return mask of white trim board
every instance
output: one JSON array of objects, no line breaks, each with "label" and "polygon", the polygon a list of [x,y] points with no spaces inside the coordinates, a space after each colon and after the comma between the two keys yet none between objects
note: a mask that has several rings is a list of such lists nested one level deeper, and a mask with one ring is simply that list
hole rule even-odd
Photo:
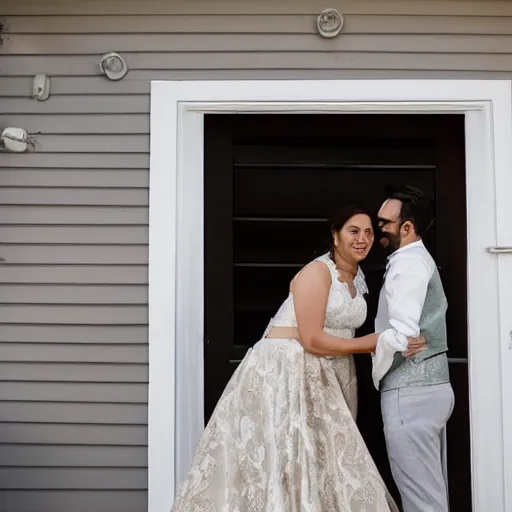
[{"label": "white trim board", "polygon": [[503,512],[512,510],[512,272],[512,255],[490,255],[485,248],[489,246],[512,246],[512,202],[508,196],[512,190],[512,90],[510,81],[450,80],[348,80],[344,81],[205,81],[153,82],[151,92],[149,298],[149,512],[169,512],[178,483],[184,478],[203,428],[203,214],[203,117],[205,113],[423,113],[466,113],[466,167],[468,222],[468,305],[472,480],[474,512]]}]

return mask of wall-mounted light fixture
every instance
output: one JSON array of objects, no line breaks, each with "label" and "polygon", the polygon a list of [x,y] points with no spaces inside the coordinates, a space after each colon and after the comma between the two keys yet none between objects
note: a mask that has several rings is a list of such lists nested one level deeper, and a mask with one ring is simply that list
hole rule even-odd
[{"label": "wall-mounted light fixture", "polygon": [[27,133],[24,129],[15,127],[8,127],[4,129],[0,138],[0,147],[5,151],[20,153],[25,152],[28,148],[28,146],[31,142]]},{"label": "wall-mounted light fixture", "polygon": [[332,38],[337,36],[341,31],[343,27],[344,20],[341,14],[335,9],[330,8],[324,10],[317,18],[317,28],[318,32],[322,37],[327,38]]},{"label": "wall-mounted light fixture", "polygon": [[39,74],[34,76],[33,83],[33,97],[40,101],[45,101],[50,95],[50,87],[51,89],[50,79],[47,75],[43,74]]},{"label": "wall-mounted light fixture", "polygon": [[128,66],[120,55],[114,52],[111,52],[103,55],[99,65],[101,72],[105,75],[111,80],[115,81],[120,80],[127,74],[128,70]]}]

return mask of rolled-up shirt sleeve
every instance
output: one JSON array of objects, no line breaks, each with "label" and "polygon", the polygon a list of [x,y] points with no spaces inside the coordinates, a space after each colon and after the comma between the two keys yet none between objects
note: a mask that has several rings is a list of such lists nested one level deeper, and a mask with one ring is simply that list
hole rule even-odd
[{"label": "rolled-up shirt sleeve", "polygon": [[385,279],[384,290],[388,306],[389,322],[398,341],[403,341],[403,338],[411,338],[420,336],[420,321],[429,283],[434,270],[421,258],[405,255],[391,262]]}]

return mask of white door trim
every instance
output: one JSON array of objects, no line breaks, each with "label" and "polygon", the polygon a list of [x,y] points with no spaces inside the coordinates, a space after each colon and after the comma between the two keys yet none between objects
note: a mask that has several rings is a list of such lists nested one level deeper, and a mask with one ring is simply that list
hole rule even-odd
[{"label": "white door trim", "polygon": [[466,169],[468,216],[468,286],[472,484],[474,512],[504,512],[512,508],[512,255],[489,255],[486,246],[512,245],[512,130],[512,90],[510,81],[452,80],[348,80],[344,81],[207,81],[153,82],[151,90],[151,147],[150,172],[149,264],[149,512],[169,512],[178,482],[184,477],[203,427],[203,294],[203,113],[305,113],[464,113],[466,117]]}]

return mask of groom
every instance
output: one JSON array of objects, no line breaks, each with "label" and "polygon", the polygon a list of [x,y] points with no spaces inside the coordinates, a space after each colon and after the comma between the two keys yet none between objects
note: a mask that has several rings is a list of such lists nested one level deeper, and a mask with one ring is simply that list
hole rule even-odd
[{"label": "groom", "polygon": [[389,360],[390,367],[380,380],[381,406],[388,455],[393,476],[401,495],[404,512],[445,512],[449,511],[446,466],[446,424],[454,407],[454,395],[450,384],[447,356],[446,312],[447,302],[436,264],[422,242],[422,235],[433,225],[433,216],[428,202],[422,192],[412,187],[401,185],[388,190],[387,197],[378,214],[378,222],[382,234],[381,243],[390,253],[383,287],[381,291],[375,324],[376,332],[382,333],[378,342],[388,347],[406,346],[406,338],[423,335],[428,343],[425,351],[410,358],[404,358],[405,353],[396,352]]}]

